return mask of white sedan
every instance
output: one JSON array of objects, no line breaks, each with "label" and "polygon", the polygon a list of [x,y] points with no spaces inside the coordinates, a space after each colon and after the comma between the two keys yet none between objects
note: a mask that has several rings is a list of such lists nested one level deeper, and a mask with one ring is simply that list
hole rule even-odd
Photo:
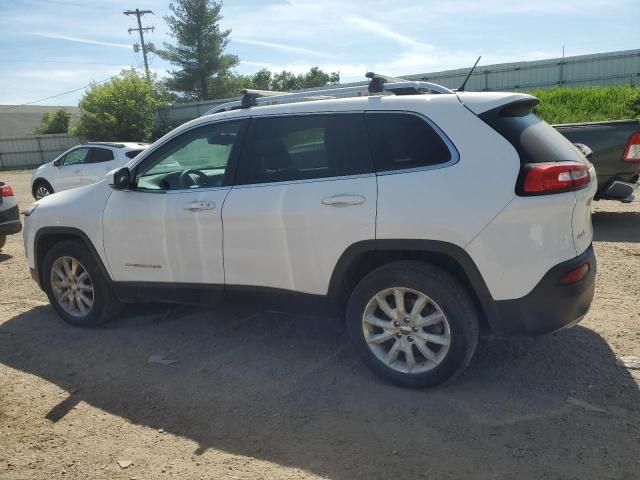
[{"label": "white sedan", "polygon": [[32,196],[37,200],[53,193],[90,184],[102,180],[107,172],[123,166],[149,146],[145,143],[121,142],[91,142],[71,148],[52,161],[42,165],[34,171],[31,181]]}]

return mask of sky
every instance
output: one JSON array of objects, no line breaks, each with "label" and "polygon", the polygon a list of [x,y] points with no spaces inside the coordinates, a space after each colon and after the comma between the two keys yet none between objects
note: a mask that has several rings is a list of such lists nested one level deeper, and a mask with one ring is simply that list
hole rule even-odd
[{"label": "sky", "polygon": [[[636,21],[640,12],[640,0],[419,0],[228,0],[223,5],[221,26],[232,30],[227,52],[238,55],[241,61],[236,69],[237,73],[250,74],[264,67],[274,71],[288,70],[301,73],[316,65],[328,72],[338,71],[343,82],[363,80],[366,70],[389,75],[410,75],[470,66],[482,54],[480,65],[560,57],[564,44],[566,56],[636,48],[640,48],[640,31]],[[110,78],[125,68],[143,66],[142,54],[133,52],[132,44],[137,41],[137,31],[130,35],[128,29],[136,26],[134,17],[125,16],[122,11],[136,8],[152,10],[154,14],[143,17],[143,25],[156,28],[144,38],[159,47],[173,40],[163,18],[169,13],[168,0],[0,0],[0,105],[27,103],[73,90],[80,90],[36,103],[40,105],[76,106],[84,91],[80,87]],[[161,78],[173,67],[152,53],[149,68]]]}]

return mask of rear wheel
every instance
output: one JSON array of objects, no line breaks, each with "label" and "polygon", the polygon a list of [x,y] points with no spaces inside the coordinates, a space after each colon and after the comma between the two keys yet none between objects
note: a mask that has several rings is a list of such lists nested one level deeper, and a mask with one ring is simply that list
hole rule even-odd
[{"label": "rear wheel", "polygon": [[51,304],[62,319],[75,326],[86,327],[96,327],[116,317],[121,310],[121,304],[113,294],[96,261],[83,243],[76,240],[66,240],[55,245],[47,252],[43,264],[43,287],[49,298]]},{"label": "rear wheel", "polygon": [[380,267],[363,278],[353,291],[347,307],[347,326],[352,342],[367,365],[375,372],[385,378],[403,386],[414,387],[433,386],[453,378],[462,372],[470,361],[477,346],[479,331],[479,319],[477,310],[465,287],[447,272],[435,266],[418,262],[395,262]]},{"label": "rear wheel", "polygon": [[43,180],[38,180],[34,185],[32,193],[34,198],[37,200],[39,200],[53,193],[53,189],[49,183]]}]

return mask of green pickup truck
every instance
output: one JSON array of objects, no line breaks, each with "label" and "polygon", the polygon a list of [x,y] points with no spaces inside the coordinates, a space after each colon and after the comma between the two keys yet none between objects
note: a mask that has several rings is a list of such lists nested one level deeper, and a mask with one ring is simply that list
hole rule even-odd
[{"label": "green pickup truck", "polygon": [[[640,122],[636,120],[583,123],[554,125],[556,129],[572,142],[586,151],[590,160],[594,165],[598,178],[598,189],[595,199],[604,199],[619,200],[623,202],[630,202],[634,200],[634,192],[637,188],[640,176]],[[593,153],[588,152],[589,148]]]}]

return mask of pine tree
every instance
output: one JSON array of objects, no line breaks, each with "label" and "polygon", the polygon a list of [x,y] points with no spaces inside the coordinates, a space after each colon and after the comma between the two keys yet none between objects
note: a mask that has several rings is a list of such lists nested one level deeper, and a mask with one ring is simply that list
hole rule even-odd
[{"label": "pine tree", "polygon": [[218,77],[224,78],[239,61],[237,56],[223,53],[229,42],[230,29],[221,30],[219,24],[222,19],[221,13],[222,3],[211,0],[177,0],[169,5],[172,14],[164,17],[170,29],[172,37],[176,39],[176,45],[165,43],[163,50],[158,51],[158,55],[180,68],[170,72],[171,77],[167,80],[167,86],[172,90],[183,93],[187,98],[205,100],[210,98],[209,81]]}]

